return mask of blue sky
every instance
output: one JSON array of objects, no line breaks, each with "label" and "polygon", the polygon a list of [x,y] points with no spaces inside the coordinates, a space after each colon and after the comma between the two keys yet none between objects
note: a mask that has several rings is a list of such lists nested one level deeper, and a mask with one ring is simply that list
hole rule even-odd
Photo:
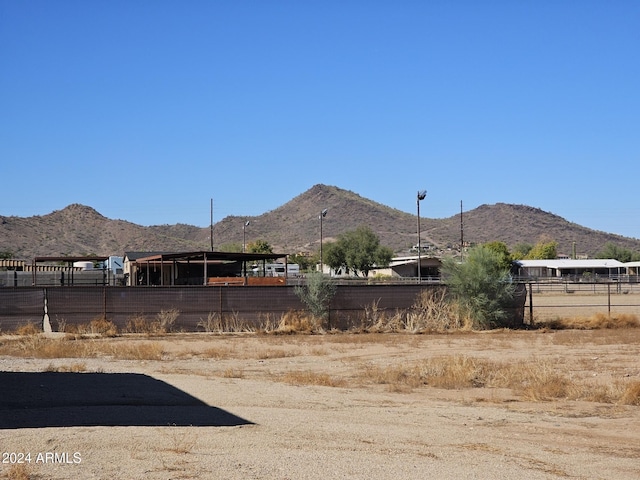
[{"label": "blue sky", "polygon": [[147,225],[183,223],[207,227],[213,197],[215,222],[228,215],[255,216],[276,208],[318,183],[337,186],[392,207],[414,214],[417,189],[429,192],[421,206],[422,217],[445,218],[481,205],[502,202],[534,206],[594,229],[640,238],[640,1],[435,1],[310,1],[0,0],[0,114],[1,215],[43,215],[76,202],[91,206],[107,217]]}]

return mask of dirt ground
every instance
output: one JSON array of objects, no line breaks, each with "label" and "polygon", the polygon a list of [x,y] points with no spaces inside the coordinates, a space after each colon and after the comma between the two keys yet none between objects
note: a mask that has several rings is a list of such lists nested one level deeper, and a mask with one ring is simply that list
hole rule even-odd
[{"label": "dirt ground", "polygon": [[[453,389],[402,381],[413,368],[435,359],[476,359],[496,368],[513,364],[536,365],[580,385],[618,386],[640,381],[640,329],[588,331],[504,331],[431,335],[385,334],[295,335],[291,336],[182,334],[153,338],[146,337],[79,340],[76,358],[41,358],[0,355],[0,478],[77,479],[423,479],[427,478],[486,479],[640,479],[640,406],[614,401],[594,401],[568,396],[538,400],[518,389],[492,387],[482,383]],[[0,344],[14,340],[0,338]]]}]

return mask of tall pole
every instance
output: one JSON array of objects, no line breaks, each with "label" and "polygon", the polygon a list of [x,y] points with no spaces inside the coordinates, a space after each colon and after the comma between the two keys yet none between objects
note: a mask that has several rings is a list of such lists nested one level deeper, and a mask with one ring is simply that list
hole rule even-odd
[{"label": "tall pole", "polygon": [[417,192],[417,198],[416,202],[417,206],[417,224],[418,246],[418,256],[417,269],[418,283],[421,284],[421,243],[420,220],[420,201],[426,197],[426,190],[422,190]]},{"label": "tall pole", "polygon": [[323,209],[320,214],[319,216],[320,222],[320,272],[323,273],[323,218],[326,216],[328,209]]},{"label": "tall pole", "polygon": [[246,221],[243,225],[243,243],[242,252],[245,253],[246,251],[246,228],[250,223],[250,221]]},{"label": "tall pole", "polygon": [[210,246],[212,252],[213,250],[213,198],[211,198],[210,203]]},{"label": "tall pole", "polygon": [[461,199],[460,204],[460,252],[461,260],[463,259],[464,245],[464,234],[463,213],[463,203]]}]

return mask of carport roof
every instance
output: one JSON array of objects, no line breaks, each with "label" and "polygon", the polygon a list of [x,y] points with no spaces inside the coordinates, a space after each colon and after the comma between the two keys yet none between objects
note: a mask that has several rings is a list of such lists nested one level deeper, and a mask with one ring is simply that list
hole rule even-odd
[{"label": "carport roof", "polygon": [[194,251],[192,252],[159,253],[137,258],[135,262],[172,261],[183,261],[200,260],[225,261],[244,261],[248,262],[253,261],[268,260],[282,258],[286,258],[289,254],[275,253],[248,253],[226,252],[204,251]]},{"label": "carport roof", "polygon": [[42,257],[35,257],[33,261],[34,263],[51,262],[70,262],[91,261],[95,261],[99,262],[108,260],[109,256],[44,256]]}]

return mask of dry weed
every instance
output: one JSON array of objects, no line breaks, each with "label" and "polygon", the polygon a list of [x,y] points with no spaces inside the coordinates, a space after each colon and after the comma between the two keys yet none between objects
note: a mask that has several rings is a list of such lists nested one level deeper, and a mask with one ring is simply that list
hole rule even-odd
[{"label": "dry weed", "polygon": [[49,372],[65,372],[78,373],[85,372],[87,369],[86,364],[82,362],[83,363],[74,363],[67,365],[57,365],[50,364],[46,367],[44,371]]},{"label": "dry weed", "polygon": [[158,328],[161,333],[172,332],[174,325],[181,312],[177,308],[173,308],[168,310],[161,310],[156,316],[157,320]]},{"label": "dry weed", "polygon": [[134,343],[126,343],[114,344],[110,346],[109,352],[115,359],[134,360],[162,360],[164,354],[164,350],[161,344],[156,342],[138,342]]},{"label": "dry weed", "polygon": [[244,372],[242,369],[232,368],[228,368],[223,371],[222,376],[224,378],[244,378]]},{"label": "dry weed", "polygon": [[340,387],[344,386],[346,382],[345,379],[333,377],[325,373],[320,373],[309,371],[290,371],[281,376],[279,380],[292,385],[314,385],[319,386]]},{"label": "dry weed", "polygon": [[28,465],[24,463],[18,463],[16,464],[12,464],[8,469],[3,475],[2,478],[9,480],[29,480],[35,478],[32,474]]},{"label": "dry weed", "polygon": [[224,330],[220,315],[214,312],[209,312],[206,320],[201,318],[197,325],[197,328],[201,328],[204,332],[211,333],[222,333],[226,330]]},{"label": "dry weed", "polygon": [[37,326],[33,323],[29,322],[29,323],[20,326],[15,329],[13,333],[16,335],[25,336],[34,335],[42,333],[42,329]]},{"label": "dry weed", "polygon": [[627,385],[621,395],[619,399],[619,403],[626,405],[640,406],[640,381],[635,381]]},{"label": "dry weed", "polygon": [[280,335],[303,334],[322,333],[323,330],[318,322],[304,312],[294,311],[289,311],[282,315],[280,319],[276,322],[268,317],[261,326],[260,331],[267,334]]},{"label": "dry weed", "polygon": [[406,310],[399,310],[391,314],[379,308],[379,301],[375,301],[371,305],[365,306],[359,331],[365,332],[384,333],[402,332],[407,333],[420,333],[443,332],[470,329],[472,322],[460,313],[458,306],[449,302],[446,298],[446,293],[444,289],[425,289],[420,294],[412,307]]},{"label": "dry weed", "polygon": [[580,316],[565,318],[558,318],[546,321],[538,324],[540,326],[558,330],[565,329],[592,330],[599,329],[617,329],[636,328],[640,327],[640,321],[635,314],[616,313],[608,314],[599,312],[589,317],[584,317]]},{"label": "dry weed", "polygon": [[165,450],[178,454],[186,454],[191,453],[197,444],[197,436],[191,432],[178,429],[174,428],[165,429],[161,430],[161,434],[168,439],[170,446]]}]

